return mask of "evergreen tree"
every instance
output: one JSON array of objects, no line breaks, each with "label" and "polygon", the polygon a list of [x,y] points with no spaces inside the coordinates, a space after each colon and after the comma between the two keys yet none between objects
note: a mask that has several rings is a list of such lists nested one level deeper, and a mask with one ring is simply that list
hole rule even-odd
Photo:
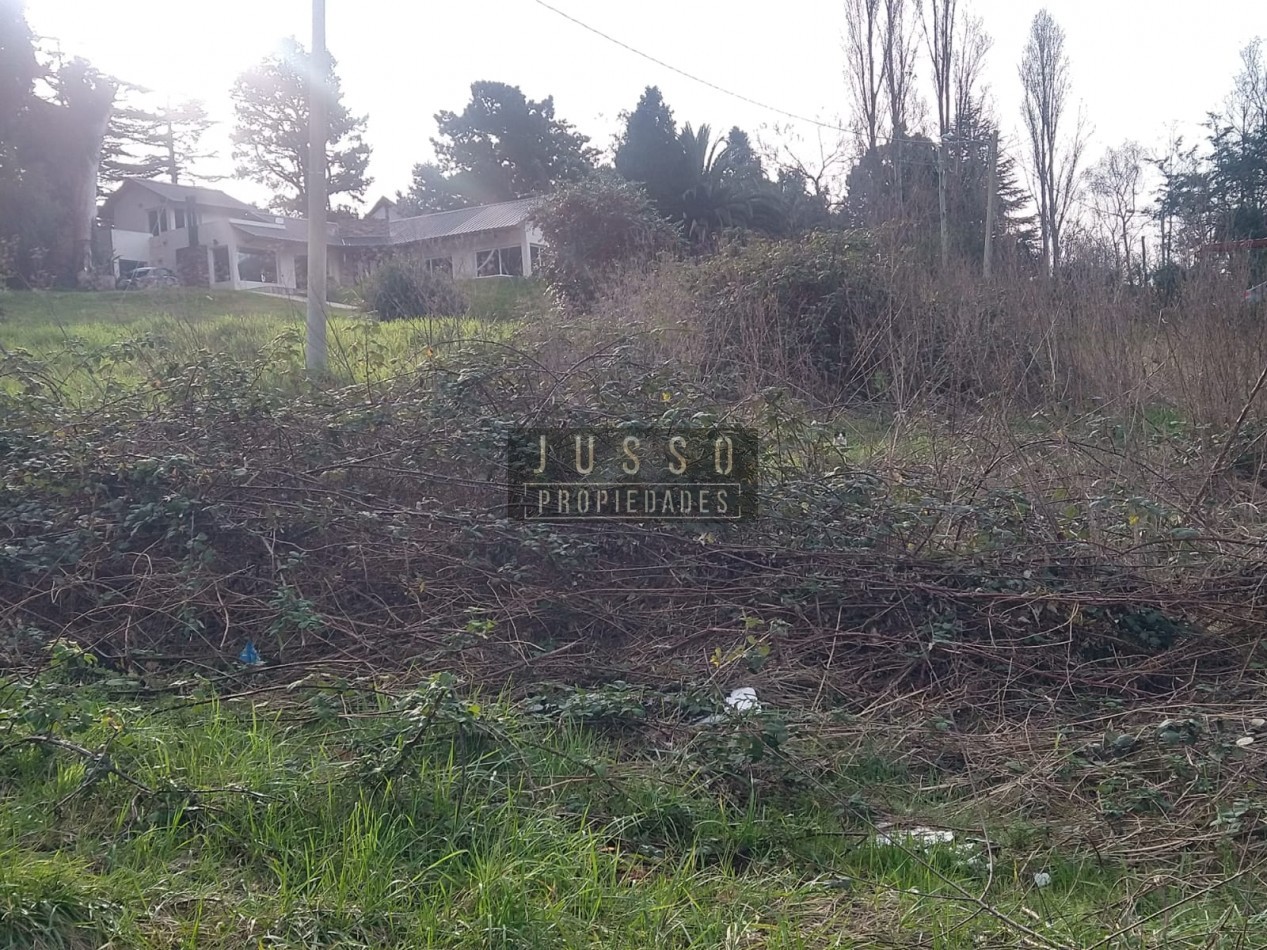
[{"label": "evergreen tree", "polygon": [[[294,38],[290,38],[281,54],[269,57],[239,77],[232,90],[236,120],[233,141],[238,174],[275,190],[271,206],[279,211],[306,212],[309,139],[308,74],[313,65],[311,56]],[[362,138],[367,118],[352,115],[344,104],[333,58],[327,55],[324,66],[328,91],[327,201],[342,194],[360,201],[372,180],[366,174],[371,148]]]},{"label": "evergreen tree", "polygon": [[421,163],[413,165],[412,182],[408,192],[398,192],[396,198],[399,213],[404,216],[446,211],[466,207],[473,203],[460,193],[455,182],[446,177],[442,169],[436,163]]},{"label": "evergreen tree", "polygon": [[686,153],[671,110],[664,100],[658,87],[650,86],[645,89],[634,111],[623,114],[624,128],[617,139],[614,157],[615,169],[627,180],[642,184],[653,205],[666,217],[678,220],[682,214],[682,196],[691,183]]},{"label": "evergreen tree", "polygon": [[212,176],[199,175],[193,171],[193,165],[200,160],[213,157],[214,153],[200,152],[199,146],[202,136],[213,124],[201,102],[192,100],[173,107],[147,108],[133,101],[115,109],[103,146],[101,177],[103,183],[116,182],[125,178],[163,178],[176,185],[183,180],[209,180]]},{"label": "evergreen tree", "polygon": [[725,139],[727,160],[724,175],[725,180],[742,183],[755,187],[769,185],[761,158],[756,152],[747,133],[735,125],[727,134]]},{"label": "evergreen tree", "polygon": [[433,212],[548,193],[561,184],[581,180],[593,170],[596,157],[587,137],[575,131],[569,123],[555,116],[553,97],[532,101],[515,85],[481,80],[471,85],[471,99],[460,114],[446,110],[435,114],[439,136],[431,140],[439,161],[414,165],[411,189],[400,196],[401,204],[412,213]]}]

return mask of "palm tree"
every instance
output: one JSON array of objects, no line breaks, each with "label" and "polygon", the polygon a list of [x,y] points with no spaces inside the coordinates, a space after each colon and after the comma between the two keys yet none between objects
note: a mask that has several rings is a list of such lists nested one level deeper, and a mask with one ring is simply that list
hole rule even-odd
[{"label": "palm tree", "polygon": [[683,222],[690,240],[697,245],[706,245],[723,228],[754,226],[766,230],[779,230],[783,216],[780,198],[769,182],[741,172],[735,162],[736,154],[723,139],[712,141],[710,125],[701,123],[697,131],[687,122],[678,135],[686,158],[686,186],[681,199]]}]

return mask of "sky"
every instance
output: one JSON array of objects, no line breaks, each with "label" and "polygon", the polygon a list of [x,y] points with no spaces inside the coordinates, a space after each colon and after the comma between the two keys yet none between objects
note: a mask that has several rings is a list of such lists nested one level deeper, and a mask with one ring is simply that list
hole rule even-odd
[{"label": "sky", "polygon": [[[633,108],[646,85],[658,84],[679,123],[710,123],[718,135],[737,124],[765,144],[787,143],[809,164],[839,136],[772,110],[778,109],[831,125],[847,125],[851,118],[843,73],[844,12],[842,0],[783,0],[742,5],[711,0],[640,0],[639,4],[548,0],[551,6],[657,59],[773,109],[753,105],[678,74],[587,31],[533,0],[482,0],[477,4],[415,0],[327,0],[327,32],[349,109],[368,116],[367,140],[374,148],[365,205],[408,186],[412,164],[433,158],[434,114],[442,108],[461,112],[474,80],[495,80],[517,85],[532,99],[553,95],[557,116],[570,122],[602,149],[609,149],[622,111]],[[1206,112],[1219,106],[1231,87],[1242,47],[1257,35],[1267,40],[1267,4],[1260,0],[1225,0],[1209,5],[1155,0],[959,0],[960,9],[982,17],[993,40],[985,75],[1007,148],[1021,153],[1019,62],[1032,17],[1044,5],[1066,32],[1074,100],[1083,106],[1092,131],[1087,154],[1092,159],[1127,138],[1160,148],[1172,127],[1195,141]],[[310,0],[176,0],[145,13],[96,0],[26,0],[27,19],[36,34],[56,42],[64,55],[83,55],[100,69],[171,99],[201,98],[219,121],[203,143],[221,153],[204,171],[231,174],[232,84],[237,75],[276,49],[279,39],[293,35],[307,46],[311,38]],[[269,191],[246,181],[229,180],[218,185],[244,200],[265,204]],[[919,87],[926,101],[933,98],[926,82]]]}]

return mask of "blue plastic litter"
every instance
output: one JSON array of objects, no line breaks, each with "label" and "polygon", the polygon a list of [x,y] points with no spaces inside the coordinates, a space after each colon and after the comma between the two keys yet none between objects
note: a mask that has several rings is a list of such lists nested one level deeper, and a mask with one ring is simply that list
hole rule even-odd
[{"label": "blue plastic litter", "polygon": [[264,661],[259,654],[253,642],[248,640],[238,657],[241,662],[250,666],[256,666],[263,665]]}]

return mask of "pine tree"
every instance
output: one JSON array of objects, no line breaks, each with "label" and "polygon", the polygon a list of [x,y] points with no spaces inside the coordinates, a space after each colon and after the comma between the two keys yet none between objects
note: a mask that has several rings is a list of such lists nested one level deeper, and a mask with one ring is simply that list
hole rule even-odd
[{"label": "pine tree", "polygon": [[200,152],[199,146],[202,136],[213,124],[201,102],[189,101],[177,106],[154,109],[133,103],[116,107],[103,146],[101,180],[103,184],[127,178],[164,178],[173,184],[194,180],[211,180],[214,176],[200,175],[192,170],[199,160],[214,157],[214,153]]},{"label": "pine tree", "polygon": [[[307,206],[307,178],[309,141],[308,76],[312,58],[293,37],[281,54],[268,58],[239,77],[232,90],[236,119],[233,141],[238,174],[275,190],[271,206],[277,210],[303,213]],[[372,148],[362,140],[367,118],[352,115],[344,104],[333,58],[328,56],[325,67],[330,98],[328,103],[327,200],[342,194],[361,201],[372,180],[365,175]]]},{"label": "pine tree", "polygon": [[618,137],[614,157],[615,168],[627,180],[642,184],[654,206],[666,217],[677,219],[682,215],[682,195],[691,183],[686,151],[678,133],[672,111],[665,102],[658,87],[648,86],[634,110],[623,115],[624,129]]}]

